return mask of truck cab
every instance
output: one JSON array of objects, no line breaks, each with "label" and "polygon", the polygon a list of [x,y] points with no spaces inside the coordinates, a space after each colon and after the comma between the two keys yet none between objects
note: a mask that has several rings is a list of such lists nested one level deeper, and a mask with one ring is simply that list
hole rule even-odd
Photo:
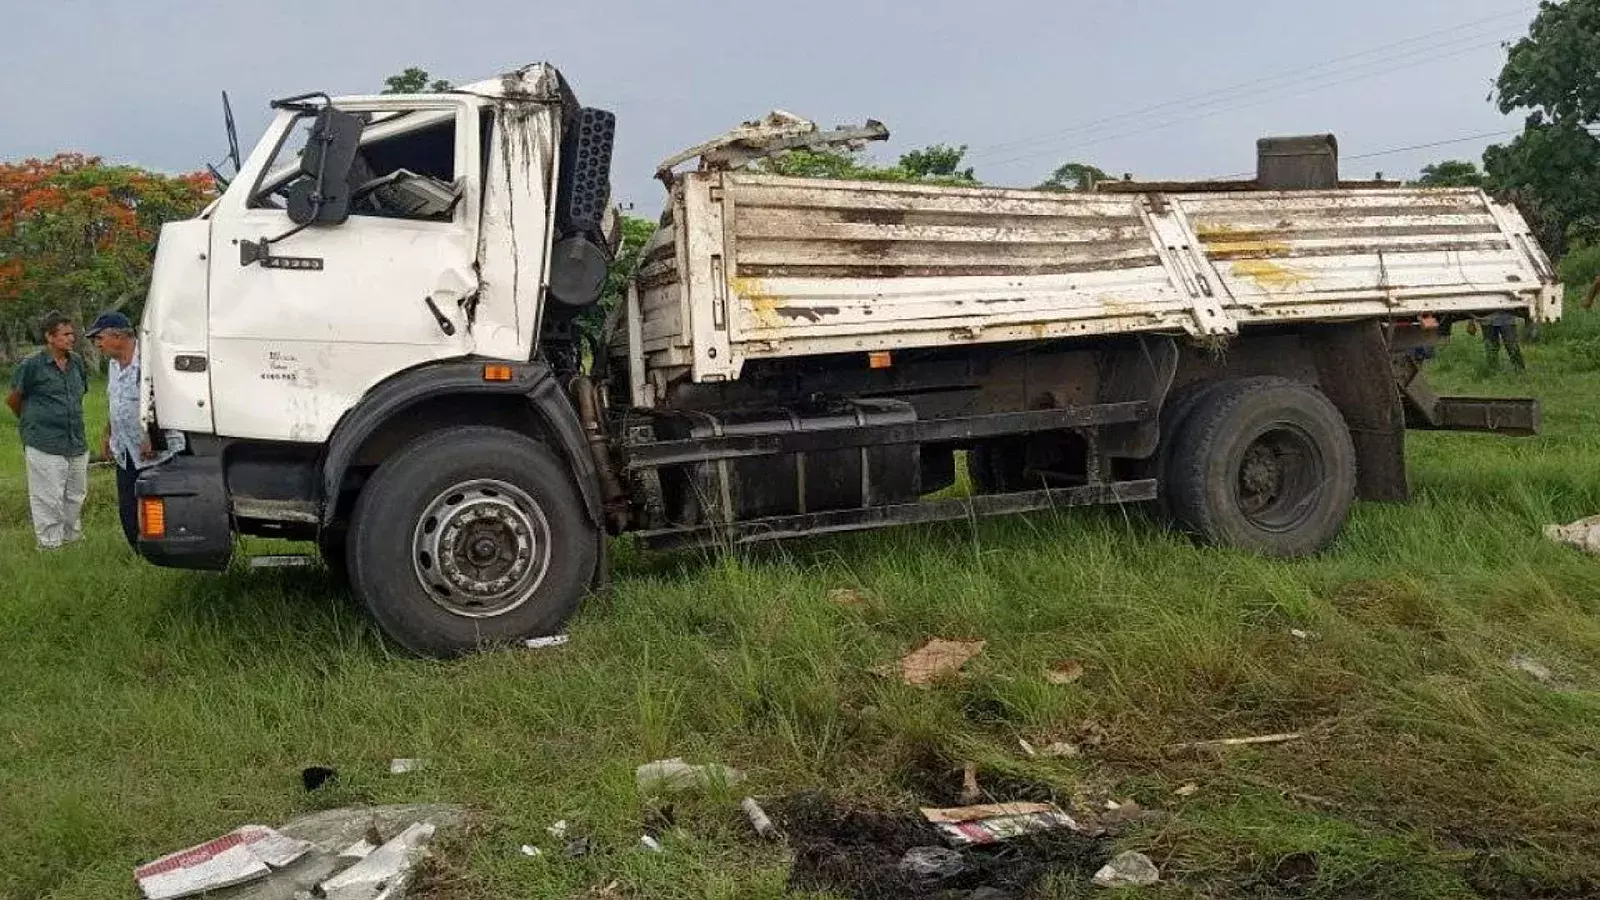
[{"label": "truck cab", "polygon": [[185,432],[194,451],[144,477],[140,552],[159,564],[222,569],[230,560],[233,532],[319,540],[327,552],[342,556],[351,498],[378,458],[425,429],[517,418],[544,437],[565,432],[575,450],[583,448],[572,408],[558,390],[540,413],[528,415],[528,392],[558,375],[545,360],[576,360],[572,317],[598,300],[612,252],[608,175],[614,119],[608,112],[582,107],[556,68],[535,64],[445,93],[330,98],[319,93],[274,101],[274,118],[222,194],[199,218],[163,228],[140,334],[147,417],[152,428]]}]

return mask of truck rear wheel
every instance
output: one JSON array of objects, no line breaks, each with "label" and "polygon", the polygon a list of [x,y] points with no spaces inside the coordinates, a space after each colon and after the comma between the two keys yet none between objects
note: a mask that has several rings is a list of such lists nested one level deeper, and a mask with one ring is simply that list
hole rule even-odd
[{"label": "truck rear wheel", "polygon": [[410,650],[427,655],[452,656],[493,645],[557,632],[585,594],[597,564],[599,538],[567,469],[546,447],[516,432],[491,427],[462,427],[419,438],[386,460],[363,489],[356,505],[349,545],[351,582],[387,635]]},{"label": "truck rear wheel", "polygon": [[1234,381],[1214,390],[1191,412],[1179,431],[1168,464],[1167,503],[1181,526],[1207,541],[1280,557],[1308,555],[1324,549],[1341,530],[1356,492],[1355,452],[1347,426],[1337,408],[1317,389],[1280,378],[1251,378]]}]

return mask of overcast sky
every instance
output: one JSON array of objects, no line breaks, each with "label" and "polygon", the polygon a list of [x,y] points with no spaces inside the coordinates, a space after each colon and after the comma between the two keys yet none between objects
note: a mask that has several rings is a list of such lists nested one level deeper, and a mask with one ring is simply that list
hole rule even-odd
[{"label": "overcast sky", "polygon": [[385,77],[413,64],[460,83],[533,61],[550,60],[564,71],[584,103],[617,112],[616,199],[645,212],[660,208],[660,189],[649,177],[659,159],[778,106],[830,126],[875,117],[890,126],[894,138],[871,152],[883,160],[932,141],[968,145],[979,179],[996,184],[1033,185],[1060,162],[1076,159],[1143,178],[1214,177],[1251,171],[1256,137],[1332,130],[1340,137],[1345,176],[1408,175],[1437,158],[1476,158],[1491,137],[1361,160],[1352,156],[1518,128],[1486,100],[1504,55],[1498,42],[1524,34],[1535,5],[1507,0],[1343,0],[1337,3],[1156,0],[946,0],[783,3],[505,0],[223,3],[190,0],[1,2],[9,38],[0,62],[0,160],[74,149],[172,172],[195,169],[224,155],[219,90],[230,91],[246,153],[262,131],[268,98],[311,90],[344,93],[376,92]]}]

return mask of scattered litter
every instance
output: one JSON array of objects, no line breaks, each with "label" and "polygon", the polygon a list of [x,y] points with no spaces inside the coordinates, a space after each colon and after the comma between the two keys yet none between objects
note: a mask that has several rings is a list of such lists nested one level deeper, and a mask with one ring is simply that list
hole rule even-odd
[{"label": "scattered litter", "polygon": [[1193,782],[1188,782],[1174,790],[1174,794],[1181,798],[1185,798],[1190,797],[1198,793],[1200,789],[1199,785]]},{"label": "scattered litter", "polygon": [[580,837],[566,843],[564,850],[565,855],[569,858],[580,858],[589,855],[592,851],[592,846],[590,840],[586,837]]},{"label": "scattered litter", "polygon": [[1127,851],[1116,856],[1093,876],[1093,883],[1098,886],[1110,888],[1130,886],[1147,886],[1159,882],[1159,870],[1147,855],[1133,851]]},{"label": "scattered litter", "polygon": [[770,840],[780,837],[778,830],[770,818],[753,797],[746,797],[741,800],[740,806],[753,828],[760,837]]},{"label": "scattered litter", "polygon": [[1166,748],[1168,753],[1182,753],[1221,749],[1242,746],[1280,744],[1301,739],[1305,736],[1297,732],[1235,738],[1231,738],[1188,742],[1170,745]]},{"label": "scattered litter", "polygon": [[308,792],[316,791],[328,782],[337,778],[337,770],[330,767],[320,766],[310,766],[301,771],[303,789]]},{"label": "scattered litter", "polygon": [[1600,516],[1592,516],[1567,525],[1552,524],[1546,527],[1545,532],[1547,538],[1558,543],[1564,544],[1594,555],[1600,555]]},{"label": "scattered litter", "polygon": [[1080,828],[1072,818],[1053,804],[1043,803],[1001,803],[950,808],[921,808],[920,812],[951,845],[960,846],[992,843],[1035,832],[1064,828],[1076,831]]},{"label": "scattered litter", "polygon": [[641,836],[639,843],[642,847],[651,852],[656,853],[664,852],[662,846],[657,839],[647,834]]},{"label": "scattered litter", "polygon": [[1081,754],[1081,750],[1077,745],[1066,742],[1052,742],[1040,750],[1040,755],[1051,758],[1078,758]]},{"label": "scattered litter", "polygon": [[252,570],[274,568],[308,568],[316,565],[316,558],[309,555],[262,555],[249,558],[249,566]]},{"label": "scattered litter", "polygon": [[1550,683],[1554,678],[1554,673],[1546,666],[1534,658],[1517,653],[1510,658],[1509,665],[1513,668],[1529,675],[1541,683]]},{"label": "scattered litter", "polygon": [[1038,754],[1033,745],[1025,739],[1019,737],[1018,743],[1024,754],[1029,757],[1036,757]]},{"label": "scattered litter", "polygon": [[1297,639],[1305,641],[1315,641],[1320,639],[1320,635],[1316,632],[1297,628],[1289,629],[1290,635]]},{"label": "scattered litter", "polygon": [[1051,684],[1064,685],[1075,682],[1083,676],[1085,670],[1083,665],[1080,661],[1073,659],[1058,662],[1051,666],[1045,673],[1045,677]]},{"label": "scattered litter", "polygon": [[524,844],[519,848],[522,855],[532,858],[542,856],[542,850],[536,846],[528,844]]},{"label": "scattered litter", "polygon": [[982,795],[977,779],[977,768],[974,762],[966,762],[963,767],[963,786],[959,796],[960,803],[968,804],[974,804]]},{"label": "scattered litter", "polygon": [[522,642],[527,649],[542,649],[563,646],[569,642],[569,637],[566,633],[548,636],[527,639]]},{"label": "scattered litter", "polygon": [[396,758],[391,760],[389,767],[390,774],[405,774],[417,771],[426,766],[426,761],[418,758]]},{"label": "scattered litter", "polygon": [[166,900],[215,890],[267,877],[273,869],[286,867],[309,851],[313,845],[305,841],[294,839],[265,826],[246,825],[213,840],[168,855],[135,869],[134,877],[148,900]]},{"label": "scattered litter", "polygon": [[562,819],[555,822],[546,828],[547,832],[552,838],[561,839],[565,837],[568,831],[569,826],[566,820]]},{"label": "scattered litter", "polygon": [[416,862],[427,853],[426,848],[437,830],[432,823],[420,822],[410,826],[347,869],[321,883],[317,892],[327,900],[389,900],[403,896]]},{"label": "scattered litter", "polygon": [[[284,837],[308,843],[310,849],[286,867],[273,869],[268,876],[207,895],[225,900],[312,900],[322,883],[357,863],[356,852],[366,843],[376,848],[416,823],[426,822],[441,830],[458,826],[465,817],[460,807],[438,804],[408,804],[371,807],[347,807],[312,813],[287,822],[275,829]],[[406,886],[401,883],[393,893],[381,895],[382,900],[401,900]]]},{"label": "scattered litter", "polygon": [[853,607],[867,606],[867,599],[864,593],[854,588],[838,588],[829,590],[827,594],[827,600],[831,603],[842,606]]},{"label": "scattered litter", "polygon": [[680,757],[642,764],[636,770],[636,785],[641,794],[648,795],[664,792],[676,792],[691,789],[703,788],[713,785],[731,786],[743,781],[745,776],[736,769],[713,763],[701,765],[686,764]]},{"label": "scattered litter", "polygon": [[966,662],[979,654],[985,645],[985,641],[955,641],[933,638],[901,659],[899,665],[899,674],[906,684],[920,686],[929,685],[941,677],[958,671]]},{"label": "scattered litter", "polygon": [[925,880],[943,880],[959,875],[966,871],[967,865],[961,853],[947,848],[931,846],[918,846],[909,848],[900,859],[899,868],[901,872],[914,878]]},{"label": "scattered litter", "polygon": [[[961,900],[1011,900],[1056,894],[1064,883],[1086,884],[1094,872],[1112,855],[1106,841],[1083,832],[1064,829],[1037,833],[1011,841],[972,847],[947,847],[961,854],[967,869],[951,880],[918,879],[901,867],[906,853],[912,848],[947,845],[923,816],[911,810],[873,808],[854,801],[836,801],[824,792],[808,791],[786,797],[762,797],[763,803],[783,829],[786,848],[793,857],[785,896]],[[984,784],[988,791],[1029,790],[1022,782]],[[925,776],[937,777],[945,771],[946,763],[929,760]]]}]

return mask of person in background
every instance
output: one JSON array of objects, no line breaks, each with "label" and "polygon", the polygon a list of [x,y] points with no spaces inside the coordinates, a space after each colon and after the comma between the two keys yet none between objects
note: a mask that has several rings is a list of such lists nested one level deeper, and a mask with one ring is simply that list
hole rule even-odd
[{"label": "person in background", "polygon": [[142,420],[140,396],[140,369],[136,333],[130,320],[120,312],[109,312],[100,314],[86,334],[108,359],[108,426],[102,442],[102,454],[116,464],[120,522],[128,543],[136,549],[138,537],[136,485],[140,470],[164,462],[181,449],[182,434],[169,434],[161,452],[154,447]]},{"label": "person in background", "polygon": [[78,337],[71,317],[52,311],[40,323],[46,347],[14,368],[6,404],[17,417],[25,455],[31,515],[38,547],[49,551],[82,538],[81,511],[87,492],[88,447],[86,443],[82,401],[90,380],[84,359],[72,350]]},{"label": "person in background", "polygon": [[1499,311],[1484,317],[1483,334],[1484,344],[1488,362],[1491,368],[1499,368],[1499,350],[1503,345],[1513,368],[1519,372],[1526,372],[1526,367],[1518,338],[1516,317],[1509,312]]}]

